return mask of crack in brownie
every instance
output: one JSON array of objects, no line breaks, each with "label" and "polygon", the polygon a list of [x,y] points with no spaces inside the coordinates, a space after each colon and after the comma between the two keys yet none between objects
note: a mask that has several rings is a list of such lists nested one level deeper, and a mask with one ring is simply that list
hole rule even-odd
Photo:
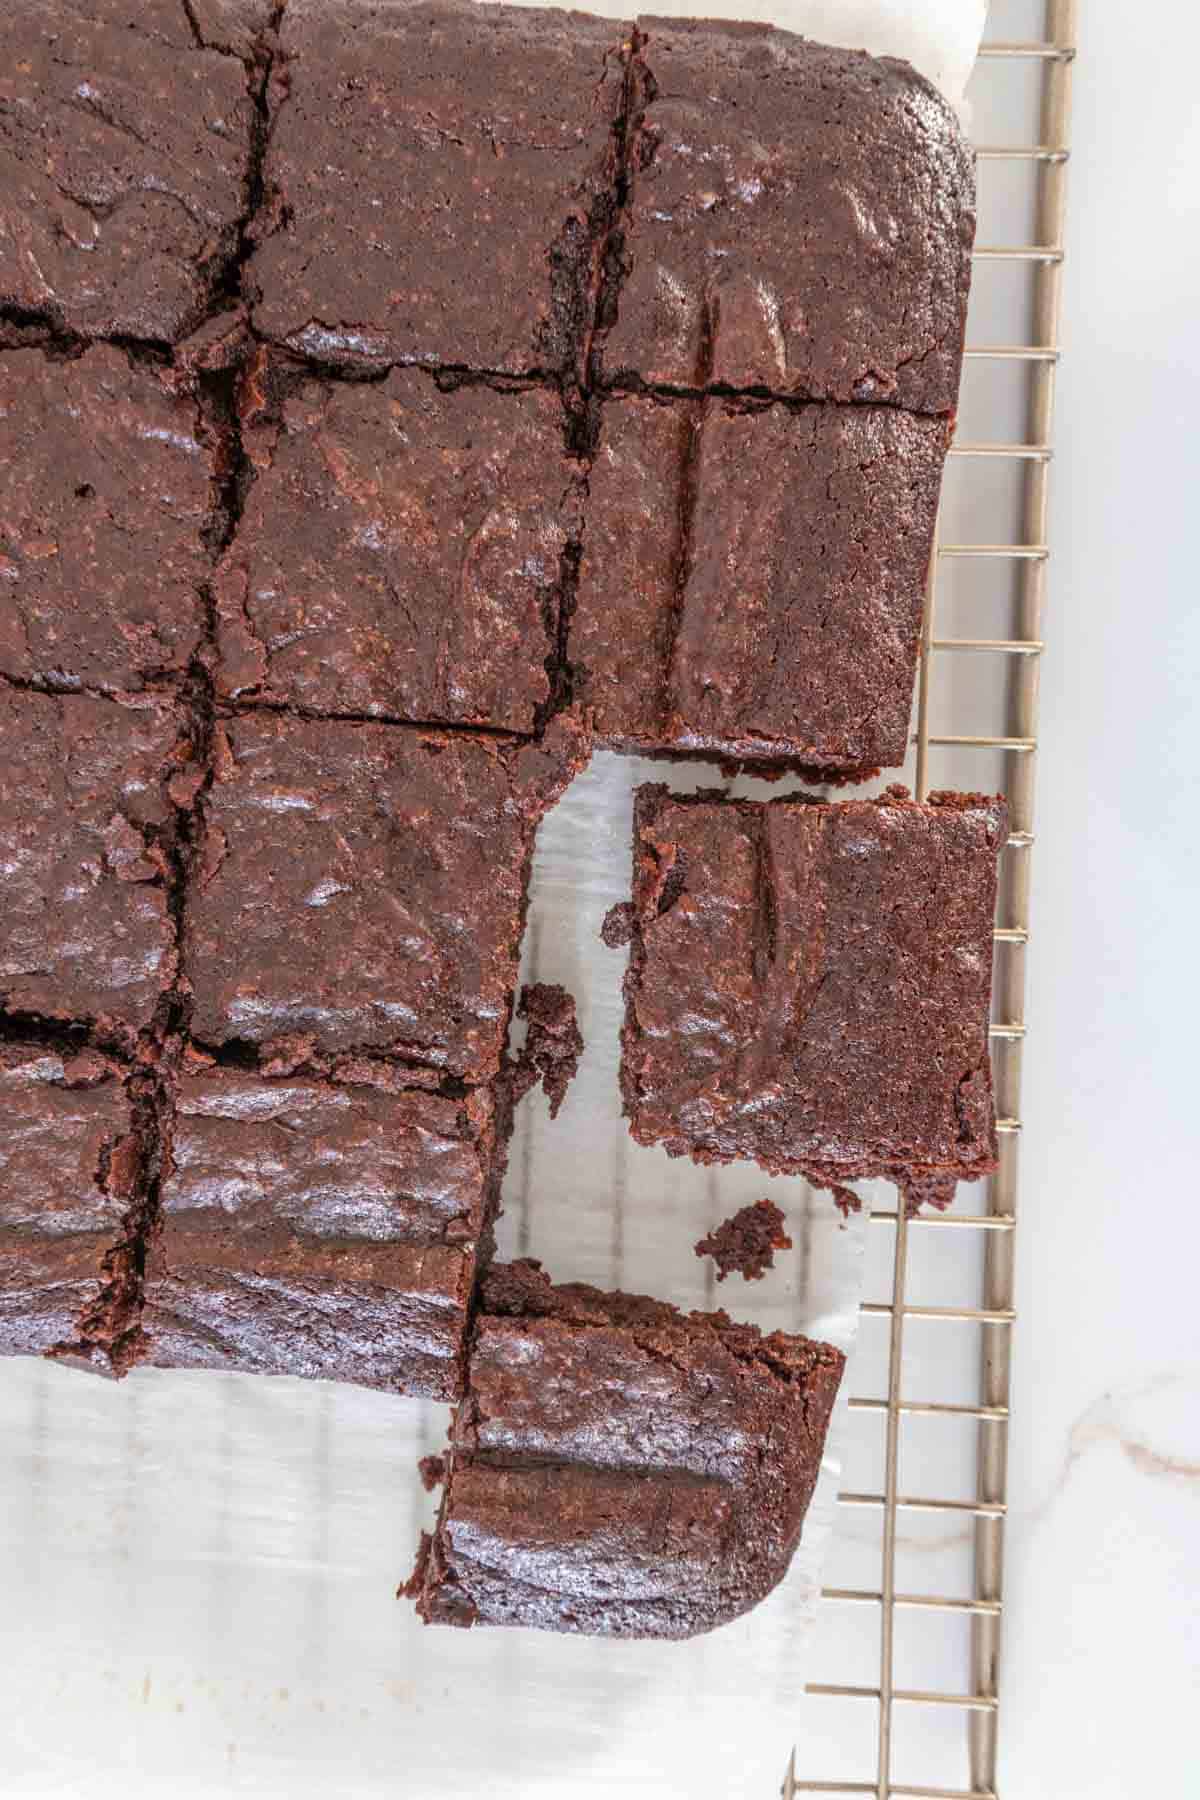
[{"label": "crack in brownie", "polygon": [[1005,803],[987,796],[935,794],[922,806],[894,788],[878,799],[825,804],[802,798],[759,803],[705,794],[683,797],[649,785],[636,794],[634,831],[634,936],[626,985],[621,1074],[626,1113],[637,1141],[706,1163],[751,1158],[770,1172],[802,1175],[821,1186],[861,1177],[976,1179],[997,1166],[988,1037],[997,861],[1008,830]]},{"label": "crack in brownie", "polygon": [[685,1314],[663,1302],[571,1284],[554,1288],[536,1261],[492,1266],[484,1278],[469,1354],[467,1392],[454,1417],[442,1505],[434,1535],[424,1537],[408,1592],[426,1623],[516,1625],[617,1637],[684,1638],[730,1621],[763,1599],[787,1573],[815,1483],[845,1358],[828,1344],[735,1324],[722,1312]]}]

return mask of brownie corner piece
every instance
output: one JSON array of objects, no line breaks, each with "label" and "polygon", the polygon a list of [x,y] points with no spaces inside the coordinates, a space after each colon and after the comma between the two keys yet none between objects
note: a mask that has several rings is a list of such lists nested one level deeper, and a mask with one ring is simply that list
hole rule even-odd
[{"label": "brownie corner piece", "polygon": [[601,242],[617,205],[617,133],[624,97],[622,27],[584,14],[429,0],[384,8],[350,0],[291,0],[281,25],[288,91],[276,114],[264,171],[273,220],[250,266],[259,333],[321,362],[345,364],[416,362],[511,373],[564,372],[582,361],[602,279]]},{"label": "brownie corner piece", "polygon": [[845,1358],[827,1344],[734,1324],[726,1314],[683,1314],[669,1304],[575,1284],[555,1288],[536,1262],[493,1265],[484,1278],[470,1354],[467,1391],[454,1419],[444,1496],[435,1533],[424,1538],[407,1592],[426,1623],[512,1625],[616,1637],[685,1638],[738,1617],[765,1597],[787,1573],[814,1487]]},{"label": "brownie corner piece", "polygon": [[711,384],[818,399],[888,401],[923,412],[952,413],[958,392],[975,220],[973,156],[950,104],[905,62],[825,46],[766,25],[658,18],[640,20],[641,105],[631,136],[631,188],[622,223],[625,272],[618,314],[603,349],[609,379],[696,388]]},{"label": "brownie corner piece", "polygon": [[0,1009],[12,1014],[90,1025],[104,1037],[127,1045],[151,1027],[177,973],[177,942],[172,897],[181,816],[194,794],[199,754],[194,725],[183,708],[166,698],[149,694],[116,700],[25,691],[0,683],[0,859],[6,866],[5,903],[0,915]]},{"label": "brownie corner piece", "polygon": [[86,1047],[57,1047],[5,1037],[0,1049],[0,1354],[45,1355],[113,1375],[123,1374],[136,1356],[139,1297],[136,1245],[146,1206],[146,1172],[141,1125],[131,1074],[115,1061]]},{"label": "brownie corner piece", "polygon": [[498,1073],[512,1005],[535,826],[587,755],[587,738],[568,717],[553,721],[540,741],[291,717],[264,711],[229,718],[220,725],[216,777],[206,800],[205,839],[190,904],[186,970],[194,991],[192,1029],[200,1045],[263,1044],[292,1032],[312,1033],[321,1055],[366,1052],[404,1058],[475,1084]]},{"label": "brownie corner piece", "polygon": [[157,1367],[222,1369],[342,1381],[450,1401],[461,1392],[464,1342],[478,1259],[489,1243],[503,1156],[491,1099],[485,1090],[454,1098],[409,1080],[404,1069],[363,1061],[284,1077],[197,1062],[178,1079],[167,1135],[159,1220],[147,1252],[143,1330],[145,1360]]},{"label": "brownie corner piece", "polygon": [[699,754],[754,765],[803,769],[836,779],[860,778],[904,761],[942,470],[950,436],[945,420],[874,405],[768,405],[725,398],[672,399],[633,394],[607,400],[591,474],[569,647],[578,701],[593,719],[600,742],[650,754]]},{"label": "brownie corner piece", "polygon": [[532,734],[549,705],[558,657],[570,545],[577,540],[583,477],[564,447],[563,411],[557,390],[464,382],[448,389],[425,370],[398,368],[370,382],[331,381],[302,373],[278,355],[258,356],[244,385],[245,433],[254,473],[236,535],[217,576],[218,692],[320,713],[359,715],[426,724],[475,724]]},{"label": "brownie corner piece", "polygon": [[248,211],[255,109],[243,63],[197,43],[181,0],[143,0],[134,10],[105,0],[47,6],[40,0],[9,0],[0,13],[0,65],[6,72],[10,126],[0,145],[0,310],[46,320],[57,330],[88,338],[123,336],[172,343],[199,321],[237,248],[240,226]]},{"label": "brownie corner piece", "polygon": [[0,355],[0,470],[5,514],[0,529],[0,577],[6,598],[0,611],[0,676],[61,691],[134,692],[161,677],[182,677],[204,638],[204,609],[200,589],[212,572],[205,540],[219,478],[217,445],[205,428],[195,398],[172,390],[158,372],[111,345],[96,345],[70,360],[31,348]]},{"label": "brownie corner piece", "polygon": [[981,795],[936,795],[921,806],[895,788],[876,800],[825,803],[799,798],[764,803],[671,795],[663,787],[646,787],[636,796],[634,837],[634,939],[627,977],[620,1080],[633,1136],[702,1162],[752,1159],[773,1173],[800,1174],[822,1186],[860,1177],[975,1179],[994,1170],[997,1152],[989,1048],[992,947],[998,859],[1007,832],[1004,801]]}]

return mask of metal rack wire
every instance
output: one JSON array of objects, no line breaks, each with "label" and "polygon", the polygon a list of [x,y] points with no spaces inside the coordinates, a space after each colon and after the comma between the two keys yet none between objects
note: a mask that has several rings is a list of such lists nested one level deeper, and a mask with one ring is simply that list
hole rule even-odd
[{"label": "metal rack wire", "polygon": [[[1024,438],[1016,442],[956,442],[951,457],[982,469],[998,458],[1017,462],[1023,476],[1014,542],[939,544],[933,558],[919,677],[914,777],[920,798],[930,790],[930,749],[991,753],[1002,759],[1012,829],[1001,869],[992,1036],[1000,1137],[999,1170],[988,1184],[985,1210],[906,1219],[902,1210],[874,1210],[871,1222],[893,1234],[889,1300],[866,1303],[864,1315],[888,1319],[885,1396],[852,1396],[851,1411],[878,1416],[885,1429],[882,1490],[841,1492],[842,1509],[878,1516],[881,1573],[878,1587],[826,1587],[826,1606],[857,1609],[865,1632],[875,1633],[878,1676],[874,1683],[811,1682],[809,1694],[875,1707],[875,1774],[866,1780],[822,1780],[806,1766],[804,1748],[794,1751],[783,1786],[785,1800],[802,1793],[904,1796],[911,1800],[995,1800],[1011,1342],[1015,1319],[1013,1273],[1017,1215],[1026,946],[1029,936],[1030,861],[1035,839],[1038,686],[1049,550],[1046,529],[1061,280],[1072,73],[1076,46],[1076,0],[1045,0],[1042,36],[1033,42],[984,41],[980,59],[1038,72],[1036,143],[978,147],[979,161],[1024,167],[1031,187],[1032,242],[1008,247],[982,244],[975,261],[1028,266],[1028,342],[967,347],[968,363],[1020,364],[1028,382]],[[896,1576],[899,1516],[921,1512],[955,1516],[971,1528],[973,1573],[970,1594],[901,1592]],[[913,1319],[972,1325],[982,1344],[975,1399],[967,1403],[911,1398],[904,1382],[905,1330]],[[905,1422],[917,1417],[973,1422],[977,1433],[975,1494],[971,1499],[901,1491],[900,1461]],[[938,637],[938,603],[947,565],[958,559],[1002,559],[1014,569],[1014,591],[1008,636]],[[960,1692],[896,1684],[896,1620],[913,1608],[969,1621],[969,1667]],[[896,1710],[910,1705],[952,1709],[964,1719],[962,1750],[967,1786],[918,1785],[897,1776],[893,1751]],[[934,733],[931,728],[933,694],[947,659],[969,654],[993,660],[1005,717],[1004,732]],[[914,1305],[911,1275],[914,1246],[945,1233],[970,1234],[983,1252],[961,1305]]]}]

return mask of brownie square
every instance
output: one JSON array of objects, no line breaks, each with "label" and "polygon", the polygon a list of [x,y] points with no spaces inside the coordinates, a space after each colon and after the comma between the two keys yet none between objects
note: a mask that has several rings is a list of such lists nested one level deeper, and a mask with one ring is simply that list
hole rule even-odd
[{"label": "brownie square", "polygon": [[733,1323],[724,1312],[683,1314],[665,1303],[573,1284],[555,1288],[535,1262],[520,1262],[487,1272],[470,1352],[467,1393],[454,1419],[445,1494],[435,1534],[424,1537],[409,1591],[427,1623],[523,1625],[614,1637],[684,1638],[730,1621],[763,1599],[788,1571],[814,1487],[845,1358],[829,1345]]},{"label": "brownie square", "polygon": [[91,1050],[59,1050],[20,1041],[0,1041],[0,1263],[0,1354],[65,1356],[108,1373],[122,1373],[128,1362],[131,1330],[136,1323],[136,1280],[134,1247],[142,1205],[142,1160],[128,1083],[117,1064]]},{"label": "brownie square", "polygon": [[240,220],[248,210],[250,161],[255,112],[242,62],[197,45],[181,0],[140,0],[136,7],[113,0],[8,1],[0,13],[0,68],[5,71],[5,109],[0,134],[0,308],[38,316],[57,328],[90,337],[125,335],[173,343],[199,320],[237,249]]},{"label": "brownie square", "polygon": [[666,401],[633,396],[603,408],[603,430],[591,473],[576,604],[568,640],[577,698],[591,716],[600,740],[622,750],[708,753],[737,760],[789,763],[846,777],[904,762],[928,568],[948,433],[944,421],[877,406],[747,406],[726,400]]},{"label": "brownie square", "polygon": [[175,932],[168,898],[181,806],[190,803],[195,787],[194,747],[178,706],[146,695],[121,703],[81,696],[52,696],[9,688],[0,681],[0,894],[0,1010],[93,1024],[123,1041],[150,1024],[176,972]]},{"label": "brownie square", "polygon": [[696,388],[713,384],[835,400],[884,399],[923,411],[949,412],[957,398],[975,219],[973,163],[953,111],[933,87],[904,63],[815,44],[767,25],[643,18],[637,72],[643,107],[630,149],[631,190],[622,218],[625,278],[604,358],[609,378]]},{"label": "brownie square", "polygon": [[[372,383],[300,382],[246,434],[257,473],[217,586],[221,690],[325,713],[371,714],[420,722],[478,723],[529,733],[551,693],[551,669],[557,653],[565,548],[577,531],[580,476],[563,451],[563,412],[556,394],[540,390],[500,392],[475,384],[444,393],[424,371],[402,369]],[[272,373],[262,369],[250,385],[265,409]]]},{"label": "brownie square", "polygon": [[920,806],[895,789],[879,799],[826,804],[799,798],[759,803],[673,795],[648,786],[636,795],[634,835],[634,933],[626,991],[621,1083],[634,1137],[704,1163],[750,1158],[772,1172],[803,1175],[822,1186],[876,1174],[923,1180],[980,1177],[995,1167],[996,1145],[988,1040],[997,861],[1008,830],[1004,801],[977,795],[934,795]]},{"label": "brownie square", "polygon": [[492,1102],[484,1090],[460,1100],[404,1084],[402,1073],[375,1066],[376,1086],[305,1076],[274,1079],[228,1068],[194,1069],[179,1081],[161,1190],[161,1221],[147,1255],[143,1324],[147,1359],[158,1366],[226,1369],[338,1380],[446,1400],[460,1392],[467,1313],[488,1206],[493,1142]]},{"label": "brownie square", "polygon": [[595,309],[605,227],[616,205],[616,126],[623,100],[620,26],[576,14],[464,3],[370,5],[367,0],[292,0],[280,29],[287,87],[274,116],[264,172],[272,219],[249,271],[257,328],[264,336],[323,361],[340,363],[423,362],[513,373],[565,369],[578,361]]},{"label": "brownie square", "polygon": [[198,587],[212,572],[202,536],[218,478],[215,445],[204,431],[195,401],[170,392],[153,371],[130,361],[124,352],[104,345],[68,362],[31,349],[0,358],[0,482],[4,490],[0,522],[0,674],[65,689],[135,690],[154,677],[181,674],[201,643],[205,621]]},{"label": "brownie square", "polygon": [[481,735],[443,735],[372,723],[314,722],[267,713],[229,719],[223,729],[198,880],[187,904],[186,967],[195,994],[191,1028],[201,1044],[264,1043],[290,1033],[308,1033],[320,1054],[362,1049],[399,1055],[474,1082],[497,1073],[510,1015],[524,914],[527,869],[537,822],[583,759],[583,740],[569,723],[552,726],[541,744]]}]

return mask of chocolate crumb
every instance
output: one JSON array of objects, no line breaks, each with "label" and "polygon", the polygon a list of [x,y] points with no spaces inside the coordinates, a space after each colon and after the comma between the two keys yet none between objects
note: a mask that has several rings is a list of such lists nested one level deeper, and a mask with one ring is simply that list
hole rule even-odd
[{"label": "chocolate crumb", "polygon": [[539,1079],[547,1095],[551,1119],[557,1115],[569,1084],[576,1072],[585,1043],[578,1027],[574,998],[559,984],[536,983],[523,988],[517,1014],[529,1022],[526,1043],[516,1062],[513,1080],[515,1098],[520,1099]]},{"label": "chocolate crumb", "polygon": [[608,948],[615,949],[626,946],[631,942],[635,926],[635,909],[632,902],[627,901],[616,904],[608,910],[601,925],[600,934],[601,939]]},{"label": "chocolate crumb", "polygon": [[426,1492],[432,1492],[445,1482],[447,1471],[447,1458],[441,1454],[422,1457],[417,1464],[422,1484]]},{"label": "chocolate crumb", "polygon": [[774,1250],[792,1248],[792,1240],[784,1233],[785,1214],[770,1200],[765,1198],[740,1210],[695,1245],[696,1256],[711,1256],[717,1265],[717,1281],[723,1281],[728,1274],[736,1270],[748,1281],[761,1279],[774,1262]]}]

